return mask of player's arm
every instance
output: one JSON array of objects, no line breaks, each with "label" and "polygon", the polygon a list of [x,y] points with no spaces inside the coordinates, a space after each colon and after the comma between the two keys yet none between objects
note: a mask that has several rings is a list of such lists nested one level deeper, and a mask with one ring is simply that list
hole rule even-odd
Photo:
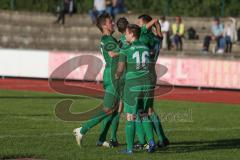
[{"label": "player's arm", "polygon": [[126,60],[127,58],[124,52],[126,51],[121,50],[120,53],[118,65],[118,67],[116,71],[115,77],[116,79],[120,79],[120,78],[122,75],[125,69],[126,65]]},{"label": "player's arm", "polygon": [[120,78],[122,75],[125,69],[125,62],[120,62],[119,61],[118,66],[115,76],[116,79],[120,79]]},{"label": "player's arm", "polygon": [[120,40],[118,47],[113,51],[108,52],[109,56],[111,57],[115,57],[119,56],[119,55],[121,51],[122,49],[122,51],[128,48],[130,46],[125,45],[125,47],[121,41]]},{"label": "player's arm", "polygon": [[155,18],[153,19],[149,22],[146,24],[146,28],[149,29],[153,26],[155,25],[155,24],[158,20],[159,19]]},{"label": "player's arm", "polygon": [[155,22],[156,32],[157,36],[161,39],[163,38],[163,35],[161,31],[161,26],[159,22],[157,22],[159,21]]}]

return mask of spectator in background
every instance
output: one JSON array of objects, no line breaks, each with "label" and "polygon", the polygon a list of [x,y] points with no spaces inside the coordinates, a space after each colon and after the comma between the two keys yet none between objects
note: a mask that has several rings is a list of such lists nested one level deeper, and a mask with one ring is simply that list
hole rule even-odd
[{"label": "spectator in background", "polygon": [[224,35],[226,43],[225,52],[227,53],[231,53],[232,49],[232,44],[237,41],[237,37],[236,24],[236,20],[233,18],[229,18],[229,20],[226,24],[224,30]]},{"label": "spectator in background", "polygon": [[240,42],[240,28],[238,28],[237,33],[237,41]]},{"label": "spectator in background", "polygon": [[124,0],[113,0],[113,17],[114,17],[118,14],[124,13],[128,11],[127,10],[124,4]]},{"label": "spectator in background", "polygon": [[96,22],[97,17],[103,13],[106,12],[106,0],[94,0],[94,7],[93,9],[89,11],[89,14],[92,20],[92,23],[95,24]]},{"label": "spectator in background", "polygon": [[113,12],[113,0],[105,0],[106,6],[106,12],[113,17],[114,17]]},{"label": "spectator in background", "polygon": [[55,22],[56,23],[60,23],[61,20],[61,24],[65,24],[65,14],[69,13],[71,15],[76,11],[76,7],[74,5],[74,1],[72,0],[63,0],[63,1],[60,7],[60,10],[58,18]]},{"label": "spectator in background", "polygon": [[170,27],[170,23],[166,20],[165,16],[162,16],[159,22],[161,26],[161,30],[163,34],[162,48],[165,49],[171,50],[170,49],[171,46],[170,41],[170,33],[169,31]]},{"label": "spectator in background", "polygon": [[190,29],[189,27],[187,31],[188,35],[188,39],[191,40],[198,40],[199,39],[199,35],[198,37],[196,30],[192,27],[190,27]]},{"label": "spectator in background", "polygon": [[224,34],[224,28],[223,24],[220,23],[220,19],[218,18],[214,18],[214,20],[211,28],[212,34],[213,35],[208,35],[204,38],[203,47],[203,52],[206,53],[208,52],[211,40],[215,40],[217,43],[217,45],[215,49],[218,52],[216,53],[222,54],[224,53],[225,41],[223,34]]},{"label": "spectator in background", "polygon": [[183,51],[182,50],[182,44],[183,46],[182,38],[184,37],[185,27],[180,16],[178,16],[176,17],[176,21],[173,25],[172,23],[172,34],[173,32],[172,40],[174,44],[174,46],[176,49],[177,50]]}]

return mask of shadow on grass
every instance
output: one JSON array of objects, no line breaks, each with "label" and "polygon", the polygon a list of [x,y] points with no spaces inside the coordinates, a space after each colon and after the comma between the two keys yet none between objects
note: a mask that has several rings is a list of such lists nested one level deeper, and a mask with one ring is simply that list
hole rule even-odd
[{"label": "shadow on grass", "polygon": [[225,140],[207,141],[193,141],[179,142],[175,142],[171,143],[171,144],[167,150],[160,150],[160,152],[173,153],[180,153],[195,152],[211,150],[228,149],[240,149],[240,139],[227,139]]}]

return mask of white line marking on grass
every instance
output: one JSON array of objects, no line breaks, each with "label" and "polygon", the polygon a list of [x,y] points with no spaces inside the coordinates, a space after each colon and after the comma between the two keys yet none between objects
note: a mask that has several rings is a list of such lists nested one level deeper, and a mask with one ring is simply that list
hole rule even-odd
[{"label": "white line marking on grass", "polygon": [[55,121],[56,122],[60,120],[55,119],[48,119],[36,118],[24,116],[14,116],[14,118],[21,119],[31,120],[40,121]]},{"label": "white line marking on grass", "polygon": [[59,136],[63,136],[74,135],[71,133],[54,133],[50,134],[49,132],[49,134],[35,135],[37,136],[29,135],[0,135],[0,139],[7,138],[32,138],[41,137],[45,138],[46,137]]},{"label": "white line marking on grass", "polygon": [[[36,136],[30,135],[0,135],[0,139],[9,138],[34,138],[41,137],[43,138],[57,136],[73,136],[72,132],[70,131],[71,132],[55,133],[49,133],[37,135]],[[199,132],[200,131],[204,132],[206,131],[210,132],[223,131],[236,130],[240,130],[240,127],[233,127],[231,128],[205,128],[193,129],[189,128],[183,129],[166,129],[165,131],[169,132],[186,131],[195,131]],[[97,135],[100,133],[96,132],[91,132],[86,135]],[[118,134],[125,134],[125,132],[123,131],[119,131]]]}]

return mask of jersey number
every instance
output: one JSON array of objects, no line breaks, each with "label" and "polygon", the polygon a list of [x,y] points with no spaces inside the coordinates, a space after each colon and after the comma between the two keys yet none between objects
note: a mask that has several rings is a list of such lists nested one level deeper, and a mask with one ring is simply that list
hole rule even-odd
[{"label": "jersey number", "polygon": [[135,59],[136,59],[136,68],[137,70],[142,69],[146,69],[146,64],[149,63],[149,58],[148,60],[149,54],[149,53],[150,52],[146,51],[143,52],[141,58],[140,55],[139,51],[138,51],[134,53],[132,58]]}]

